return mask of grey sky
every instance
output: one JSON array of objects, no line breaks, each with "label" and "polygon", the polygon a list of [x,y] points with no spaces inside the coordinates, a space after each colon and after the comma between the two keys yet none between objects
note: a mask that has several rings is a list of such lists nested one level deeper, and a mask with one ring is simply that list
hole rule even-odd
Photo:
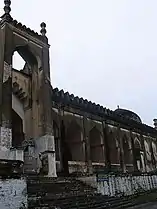
[{"label": "grey sky", "polygon": [[[157,117],[157,99],[156,95],[157,83],[157,14],[156,10],[157,6],[157,0],[44,0],[12,0],[12,16],[19,21],[31,28],[39,32],[40,30],[40,23],[43,21],[47,23],[47,34],[51,47],[50,51],[52,83],[53,87],[57,87],[73,93],[78,96],[86,98],[114,110],[118,106],[132,110],[141,116],[143,122],[152,125],[153,118]],[[3,0],[0,0],[0,8],[3,8]]]}]

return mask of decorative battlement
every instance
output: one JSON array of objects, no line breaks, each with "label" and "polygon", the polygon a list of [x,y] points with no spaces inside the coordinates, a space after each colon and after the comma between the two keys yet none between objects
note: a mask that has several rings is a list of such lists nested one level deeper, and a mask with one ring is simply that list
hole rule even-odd
[{"label": "decorative battlement", "polygon": [[62,106],[69,106],[89,113],[92,114],[96,115],[105,119],[106,120],[112,120],[125,125],[129,126],[131,130],[133,130],[137,129],[142,131],[143,132],[147,132],[153,135],[153,136],[157,136],[157,130],[152,127],[142,123],[134,120],[128,116],[120,114],[119,112],[113,111],[104,107],[100,105],[87,100],[87,99],[80,98],[77,96],[72,95],[74,94],[69,94],[69,92],[64,92],[64,90],[59,90],[58,88],[54,88],[52,91],[52,100],[58,103],[62,104]]}]

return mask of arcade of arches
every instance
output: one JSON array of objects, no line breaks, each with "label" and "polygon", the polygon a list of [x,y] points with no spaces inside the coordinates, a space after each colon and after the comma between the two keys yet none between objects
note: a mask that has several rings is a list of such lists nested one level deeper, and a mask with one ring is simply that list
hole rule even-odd
[{"label": "arcade of arches", "polygon": [[[67,123],[66,121],[64,128],[64,135],[55,121],[53,122],[55,139],[56,157],[57,162],[64,162],[62,167],[66,166],[67,174],[70,170],[69,168],[73,166],[73,171],[78,171],[86,170],[83,166],[92,166],[95,171],[96,167],[99,171],[99,166],[102,170],[102,164],[104,168],[110,164],[110,169],[116,170],[122,170],[125,172],[139,171],[144,172],[151,169],[151,163],[147,167],[147,162],[145,146],[141,146],[141,141],[139,136],[133,139],[126,134],[122,131],[120,131],[120,136],[118,139],[117,129],[113,128],[114,129],[108,128],[108,132],[106,135],[97,128],[97,126],[94,126],[86,132],[87,138],[85,135],[84,127],[80,125],[75,118]],[[156,153],[156,144],[155,145],[154,141],[152,147],[153,153]],[[155,162],[157,162],[157,158],[155,154],[154,155]],[[121,158],[123,158],[122,161],[123,165],[121,165]],[[64,119],[61,124],[64,125]],[[121,139],[122,143],[119,143]],[[107,157],[107,153],[109,154]],[[109,162],[108,164],[107,159]]]}]

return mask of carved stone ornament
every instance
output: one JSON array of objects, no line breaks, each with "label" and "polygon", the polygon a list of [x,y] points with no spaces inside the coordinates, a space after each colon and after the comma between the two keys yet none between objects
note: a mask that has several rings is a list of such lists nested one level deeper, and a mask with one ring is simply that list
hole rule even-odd
[{"label": "carved stone ornament", "polygon": [[8,128],[2,127],[1,126],[0,137],[0,142],[1,146],[5,147],[9,149],[11,147],[12,139],[12,130]]},{"label": "carved stone ornament", "polygon": [[10,65],[6,62],[4,62],[4,70],[3,79],[3,83],[7,81],[9,78],[10,76],[11,78],[11,74],[12,66]]}]

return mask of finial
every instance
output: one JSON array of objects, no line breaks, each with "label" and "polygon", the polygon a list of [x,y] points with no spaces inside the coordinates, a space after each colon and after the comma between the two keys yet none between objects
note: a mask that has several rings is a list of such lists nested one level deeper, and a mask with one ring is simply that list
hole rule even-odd
[{"label": "finial", "polygon": [[117,106],[118,110],[120,108],[118,104]]},{"label": "finial", "polygon": [[10,4],[11,6],[11,0],[4,0],[4,5],[5,3],[4,10],[6,15],[10,15],[11,9]]},{"label": "finial", "polygon": [[10,16],[11,9],[10,4],[11,6],[11,0],[4,0],[4,6],[5,4],[4,8],[4,12],[6,12],[1,16],[2,20],[9,21],[13,20],[12,19],[11,14]]},{"label": "finial", "polygon": [[41,26],[41,31],[40,31],[42,35],[42,36],[46,36],[46,31],[47,33],[46,29],[46,25],[43,21],[40,26]]},{"label": "finial", "polygon": [[157,119],[153,119],[154,124],[154,128],[157,129]]}]

